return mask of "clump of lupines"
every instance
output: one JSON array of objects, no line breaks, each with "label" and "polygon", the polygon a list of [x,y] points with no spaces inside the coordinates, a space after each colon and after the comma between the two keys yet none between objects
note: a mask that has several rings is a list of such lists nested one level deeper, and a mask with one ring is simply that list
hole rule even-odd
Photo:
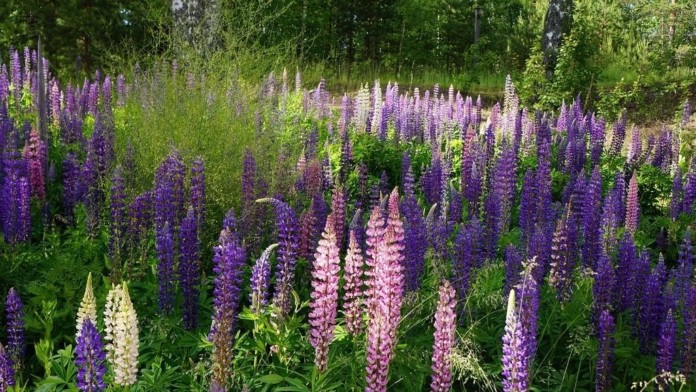
[{"label": "clump of lupines", "polygon": [[251,306],[252,313],[259,313],[268,303],[268,302],[271,268],[270,263],[270,257],[272,252],[279,244],[272,244],[265,249],[252,268],[252,272],[250,284],[251,288],[250,298]]},{"label": "clump of lupines", "polygon": [[114,371],[114,384],[121,386],[127,386],[135,384],[137,377],[139,334],[137,315],[130,298],[127,285],[123,283],[112,287],[107,296],[105,305],[104,318],[107,346],[107,357]]},{"label": "clump of lupines", "polygon": [[246,257],[245,250],[241,247],[237,234],[227,229],[223,229],[220,235],[219,245],[214,248],[213,270],[215,274],[214,284],[213,317],[209,339],[213,344],[213,372],[210,391],[227,390],[230,377],[230,368],[233,354],[232,345],[237,314],[237,308],[241,289],[243,269]]},{"label": "clump of lupines", "polygon": [[431,391],[438,392],[445,392],[449,391],[452,385],[451,361],[450,356],[455,344],[455,331],[456,327],[455,316],[455,291],[447,280],[442,282],[439,291],[439,296],[434,325],[435,327],[432,361],[432,378],[430,386]]},{"label": "clump of lupines", "polygon": [[626,229],[629,233],[634,234],[638,227],[639,217],[638,190],[638,184],[637,179],[636,172],[634,172],[629,182],[627,199],[626,200],[626,214],[625,225]]},{"label": "clump of lupines", "polygon": [[29,139],[24,149],[23,154],[28,164],[29,177],[31,186],[31,193],[40,200],[44,200],[46,196],[44,172],[47,166],[46,157],[46,147],[37,130],[32,129],[29,136]]},{"label": "clump of lupines", "polygon": [[312,272],[312,290],[310,307],[309,322],[311,326],[310,333],[310,342],[315,349],[315,365],[320,373],[326,371],[328,364],[328,346],[333,338],[338,302],[338,277],[340,266],[338,239],[336,235],[336,228],[339,226],[336,221],[336,211],[331,211],[316,252]]},{"label": "clump of lupines", "polygon": [[82,327],[82,333],[76,336],[75,361],[75,366],[79,369],[76,380],[78,390],[85,392],[98,392],[106,389],[106,384],[104,381],[104,376],[106,372],[106,353],[100,335],[92,321],[90,319],[86,319]]},{"label": "clump of lupines", "polygon": [[599,343],[598,352],[596,363],[596,392],[607,392],[611,390],[611,376],[612,360],[614,348],[614,341],[613,336],[615,328],[615,324],[614,319],[609,310],[604,309],[599,318],[598,339]]},{"label": "clump of lupines", "polygon": [[529,389],[530,365],[528,354],[528,346],[527,335],[524,330],[516,305],[516,299],[515,290],[511,288],[508,299],[505,332],[503,336],[503,353],[502,362],[503,390],[506,392],[524,392]]},{"label": "clump of lupines", "polygon": [[92,276],[89,272],[85,287],[85,291],[79,307],[78,309],[76,321],[76,336],[79,337],[85,321],[90,320],[94,326],[96,325],[97,319],[97,308],[96,297],[94,296],[92,284]]},{"label": "clump of lupines", "polygon": [[11,387],[15,385],[15,373],[10,355],[6,351],[4,346],[0,342],[0,392],[5,392]]},{"label": "clump of lupines", "polygon": [[288,204],[277,199],[259,199],[258,202],[271,202],[274,206],[276,210],[276,224],[279,244],[277,257],[278,263],[275,279],[276,283],[273,303],[277,308],[278,312],[277,316],[281,319],[287,315],[291,306],[291,296],[299,245],[298,226],[298,222],[295,213]]},{"label": "clump of lupines", "polygon": [[179,279],[180,285],[184,299],[183,304],[183,319],[185,329],[192,330],[196,328],[198,321],[198,306],[200,271],[199,241],[197,224],[199,216],[195,215],[195,209],[190,207],[186,216],[182,222],[180,236]]},{"label": "clump of lupines", "polygon": [[10,288],[5,302],[7,317],[7,337],[8,343],[7,350],[14,364],[15,368],[20,369],[24,357],[25,346],[24,335],[24,320],[23,305],[20,297],[18,293],[14,288]]}]

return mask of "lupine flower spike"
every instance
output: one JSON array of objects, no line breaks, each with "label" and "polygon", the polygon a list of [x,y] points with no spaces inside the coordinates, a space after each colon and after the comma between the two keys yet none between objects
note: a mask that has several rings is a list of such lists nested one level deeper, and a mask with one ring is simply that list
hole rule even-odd
[{"label": "lupine flower spike", "polygon": [[92,321],[87,318],[82,326],[81,334],[77,336],[77,342],[75,352],[75,364],[78,369],[77,382],[77,387],[80,391],[87,392],[98,392],[106,389],[106,384],[104,381],[104,376],[106,372],[106,355],[100,335]]},{"label": "lupine flower spike", "polygon": [[515,290],[511,289],[508,299],[507,312],[505,331],[503,338],[503,353],[502,362],[503,390],[506,392],[524,392],[528,390],[529,368],[528,370],[529,360],[527,354],[525,335],[516,307]]},{"label": "lupine flower spike", "polygon": [[97,319],[97,306],[96,299],[93,292],[92,281],[92,276],[89,272],[83,297],[77,312],[76,327],[76,336],[79,337],[85,320],[90,320],[94,326],[96,325]]},{"label": "lupine flower spike", "polygon": [[137,377],[137,367],[139,336],[139,330],[137,316],[129,295],[127,285],[125,283],[114,286],[107,295],[104,314],[104,318],[107,346],[108,359],[114,371],[114,384],[121,386],[129,386],[135,384]]},{"label": "lupine flower spike", "polygon": [[432,370],[431,391],[436,392],[446,392],[450,391],[452,384],[451,362],[450,355],[455,343],[455,331],[456,327],[455,316],[455,291],[448,281],[443,281],[439,291],[439,297],[437,309],[435,316],[435,326],[434,343],[432,361]]}]

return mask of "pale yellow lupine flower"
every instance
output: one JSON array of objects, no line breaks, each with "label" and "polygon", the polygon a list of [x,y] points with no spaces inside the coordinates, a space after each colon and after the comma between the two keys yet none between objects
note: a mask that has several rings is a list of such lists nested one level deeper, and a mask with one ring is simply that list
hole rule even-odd
[{"label": "pale yellow lupine flower", "polygon": [[133,385],[137,379],[137,363],[139,339],[138,337],[139,331],[138,327],[137,316],[129,295],[126,283],[114,286],[107,296],[104,315],[106,339],[108,343],[106,347],[108,355],[108,359],[111,363],[114,371],[114,384],[122,386]]},{"label": "pale yellow lupine flower", "polygon": [[82,327],[85,320],[88,319],[96,326],[97,322],[97,308],[96,299],[93,292],[92,281],[92,275],[89,273],[83,297],[77,313],[76,328],[76,337],[80,336]]}]

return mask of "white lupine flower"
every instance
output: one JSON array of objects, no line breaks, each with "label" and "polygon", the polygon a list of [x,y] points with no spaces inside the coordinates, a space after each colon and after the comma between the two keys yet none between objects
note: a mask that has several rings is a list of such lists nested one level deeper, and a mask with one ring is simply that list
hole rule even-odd
[{"label": "white lupine flower", "polygon": [[88,277],[83,298],[77,313],[76,328],[76,337],[80,336],[82,327],[85,320],[89,319],[95,326],[97,322],[97,308],[96,299],[93,293],[91,272]]},{"label": "white lupine flower", "polygon": [[114,372],[114,384],[124,386],[135,384],[137,378],[138,336],[139,332],[136,312],[131,302],[126,283],[122,285],[117,285],[111,289],[107,296],[104,315],[106,339],[108,343],[106,347],[108,354],[108,359],[112,364]]}]

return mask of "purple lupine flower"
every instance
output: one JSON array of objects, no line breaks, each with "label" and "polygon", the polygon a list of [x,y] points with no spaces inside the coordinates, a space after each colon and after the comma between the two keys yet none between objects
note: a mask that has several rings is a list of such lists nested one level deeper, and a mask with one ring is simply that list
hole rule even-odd
[{"label": "purple lupine flower", "polygon": [[677,219],[681,213],[682,201],[682,194],[683,190],[682,181],[681,171],[678,166],[675,170],[671,195],[670,206],[670,217],[673,221]]},{"label": "purple lupine flower", "polygon": [[222,390],[228,390],[231,373],[232,351],[239,298],[246,255],[239,242],[237,235],[230,230],[224,229],[220,233],[219,245],[214,248],[213,269],[215,274],[212,324],[209,339],[213,344],[213,364],[211,386],[212,391],[216,385]]},{"label": "purple lupine flower", "polygon": [[446,392],[450,391],[452,384],[451,361],[450,356],[455,344],[455,331],[456,327],[455,312],[455,291],[451,286],[448,281],[444,280],[440,287],[438,303],[434,323],[435,328],[432,361],[432,377],[430,386],[430,390],[434,392]]},{"label": "purple lupine flower", "polygon": [[662,319],[662,313],[664,304],[664,300],[662,292],[662,287],[659,270],[656,269],[650,274],[640,292],[640,307],[636,325],[637,329],[637,333],[640,345],[640,351],[646,354],[654,352],[654,345],[659,335],[659,323],[656,321]]},{"label": "purple lupine flower", "polygon": [[694,266],[694,259],[693,248],[691,242],[691,231],[687,229],[678,253],[678,264],[675,271],[674,290],[675,298],[680,308],[685,304],[691,283]]},{"label": "purple lupine flower", "polygon": [[352,335],[356,336],[361,333],[363,327],[362,323],[362,319],[364,296],[362,288],[363,282],[363,275],[364,259],[360,243],[357,237],[357,230],[350,230],[348,250],[345,260],[345,266],[344,277],[345,281],[344,288],[344,302],[343,309],[347,332]]},{"label": "purple lupine flower", "polygon": [[498,233],[502,234],[507,231],[510,221],[511,208],[514,195],[516,188],[516,156],[512,147],[508,146],[504,146],[496,167],[492,187],[492,193],[496,196],[500,214],[498,217]]},{"label": "purple lupine flower", "polygon": [[295,213],[291,207],[286,203],[276,199],[259,199],[257,202],[271,202],[274,206],[276,210],[276,225],[277,229],[279,246],[277,254],[277,266],[275,278],[276,283],[273,301],[278,310],[278,318],[282,319],[287,315],[290,310],[291,303],[292,285],[294,280],[295,266],[297,260],[299,244],[299,224]]},{"label": "purple lupine flower", "polygon": [[549,142],[543,142],[538,146],[537,153],[536,190],[537,202],[536,200],[537,216],[536,220],[538,224],[552,224],[554,218],[552,204],[553,200],[552,193],[551,162],[551,154]]},{"label": "purple lupine flower", "polygon": [[361,161],[358,165],[358,190],[359,194],[358,199],[358,208],[364,209],[369,206],[369,197],[368,172],[368,168],[366,164]]},{"label": "purple lupine flower", "polygon": [[313,253],[316,248],[315,227],[315,219],[312,213],[312,203],[310,207],[301,214],[299,220],[299,235],[298,256],[309,261],[313,261]]},{"label": "purple lupine flower", "polygon": [[681,373],[687,378],[694,373],[694,355],[696,351],[696,283],[690,287],[684,312],[684,320],[682,336],[681,357]]},{"label": "purple lupine flower", "polygon": [[553,235],[551,250],[551,259],[549,277],[549,284],[554,288],[557,297],[560,302],[566,301],[570,298],[572,287],[572,277],[574,265],[573,253],[569,250],[568,235],[568,222],[564,219],[560,219],[557,224],[555,231]]},{"label": "purple lupine flower", "polygon": [[519,216],[519,223],[521,239],[521,242],[524,248],[527,248],[530,239],[532,235],[537,218],[536,197],[536,179],[531,169],[528,169],[523,179],[520,199]]},{"label": "purple lupine flower", "polygon": [[403,191],[404,197],[414,196],[414,185],[415,181],[412,169],[410,156],[408,153],[404,153],[402,158],[401,169],[401,184]]},{"label": "purple lupine flower", "polygon": [[599,166],[596,166],[589,181],[583,204],[583,236],[584,240],[583,247],[583,259],[584,265],[592,267],[594,266],[601,252],[601,234],[600,229],[601,225],[602,189],[602,180]]},{"label": "purple lupine flower", "polygon": [[338,239],[335,232],[337,225],[336,218],[333,210],[327,220],[325,228],[318,246],[312,271],[312,288],[309,319],[310,327],[310,343],[315,349],[315,365],[319,373],[325,372],[328,365],[328,355],[329,345],[333,339],[338,303],[338,285],[340,264]]},{"label": "purple lupine flower", "polygon": [[505,281],[504,293],[506,297],[512,289],[519,283],[522,270],[522,257],[515,245],[509,244],[505,250],[504,259]]},{"label": "purple lupine flower", "polygon": [[657,382],[660,390],[667,390],[667,378],[664,374],[671,372],[677,347],[676,348],[677,338],[677,324],[673,315],[672,309],[670,309],[660,327],[657,355]]},{"label": "purple lupine flower", "polygon": [[590,130],[590,135],[591,153],[590,151],[592,165],[598,165],[604,147],[605,135],[605,122],[603,119],[599,119],[594,121]]},{"label": "purple lupine flower", "polygon": [[617,282],[622,289],[620,293],[620,310],[628,310],[632,308],[637,289],[636,285],[635,266],[637,262],[637,249],[631,236],[627,231],[620,242],[619,247],[618,267],[617,276]]},{"label": "purple lupine flower", "polygon": [[119,281],[122,273],[121,269],[123,260],[122,255],[124,246],[127,239],[125,238],[128,218],[127,215],[125,199],[125,188],[122,170],[120,165],[115,168],[112,178],[110,201],[110,208],[111,218],[110,222],[109,253],[114,274],[114,280]]},{"label": "purple lupine flower", "polygon": [[237,220],[235,216],[235,213],[234,208],[230,208],[226,213],[223,220],[222,228],[223,230],[227,230],[233,233],[237,233]]},{"label": "purple lupine flower", "polygon": [[639,218],[638,189],[638,184],[637,179],[636,172],[634,172],[630,180],[628,189],[628,193],[626,201],[626,214],[625,225],[626,229],[629,233],[634,234],[638,227]]},{"label": "purple lupine flower", "polygon": [[197,218],[194,208],[190,207],[186,216],[182,222],[180,232],[179,280],[184,299],[183,304],[183,314],[184,328],[189,331],[196,329],[198,322],[198,306],[199,292],[200,270],[200,257],[199,255],[200,243],[198,235]]},{"label": "purple lupine flower", "polygon": [[24,328],[24,320],[23,305],[20,297],[18,293],[14,288],[10,288],[6,299],[7,327],[7,339],[8,343],[7,350],[10,357],[16,369],[20,369],[24,358],[25,351]]},{"label": "purple lupine flower", "polygon": [[535,269],[539,268],[537,261],[533,258],[523,264],[523,271],[522,278],[516,288],[519,293],[518,302],[519,312],[519,316],[525,336],[525,349],[530,365],[533,361],[537,350],[537,337],[538,313],[540,302],[540,293],[539,282],[535,277],[536,274]]},{"label": "purple lupine flower", "polygon": [[4,392],[8,390],[10,387],[15,385],[15,372],[12,361],[9,354],[5,351],[5,347],[0,343],[0,391]]},{"label": "purple lupine flower", "polygon": [[[371,392],[386,391],[389,365],[394,356],[394,351],[397,341],[396,331],[400,320],[400,312],[403,295],[404,276],[402,267],[404,234],[398,208],[398,190],[394,189],[389,198],[389,211],[386,228],[379,242],[371,255],[374,267],[371,276],[370,294],[368,298],[368,310],[369,322],[367,332],[367,347],[366,390]],[[379,207],[374,207],[373,214],[379,218],[381,214]],[[368,225],[368,236],[371,231]]]},{"label": "purple lupine flower", "polygon": [[181,159],[179,153],[175,150],[164,160],[156,170],[155,181],[155,191],[154,210],[155,230],[158,234],[163,228],[166,223],[169,223],[176,238],[184,212],[184,188],[185,166]]},{"label": "purple lupine flower", "polygon": [[2,189],[2,199],[3,201],[0,205],[0,216],[2,219],[2,229],[6,243],[13,244],[28,241],[30,236],[31,224],[30,204],[31,190],[30,184],[27,177],[28,173],[27,163],[24,159],[13,156],[14,154],[10,153],[5,156],[4,169],[5,173],[4,182]]},{"label": "purple lupine flower", "polygon": [[612,155],[616,156],[620,155],[624,142],[626,130],[626,113],[624,112],[621,116],[613,125],[613,132],[611,146],[609,152]]},{"label": "purple lupine flower", "polygon": [[496,257],[498,239],[500,234],[498,225],[500,212],[498,200],[494,193],[489,193],[484,202],[484,240],[486,252],[485,255],[488,260],[492,260]]},{"label": "purple lupine flower", "polygon": [[596,363],[596,392],[607,392],[611,390],[611,380],[612,360],[614,349],[614,340],[613,335],[615,331],[615,324],[614,319],[609,310],[604,309],[599,317],[598,338],[599,345]]},{"label": "purple lupine flower", "polygon": [[631,139],[628,150],[627,155],[627,163],[633,165],[637,165],[640,158],[642,154],[642,140],[638,128],[634,126],[631,135]]},{"label": "purple lupine flower", "polygon": [[466,299],[470,285],[471,274],[474,268],[481,266],[481,258],[483,254],[481,246],[482,236],[482,229],[477,220],[473,220],[467,224],[462,226],[455,240],[455,255],[453,263],[453,284],[459,298],[463,300]]},{"label": "purple lupine flower", "polygon": [[406,291],[416,291],[420,286],[420,281],[424,271],[425,263],[425,254],[427,250],[427,229],[422,212],[414,195],[405,195],[401,205],[401,212],[404,217],[404,221],[405,239],[404,243],[405,249],[405,255]]},{"label": "purple lupine flower", "polygon": [[44,200],[46,196],[44,173],[47,164],[46,157],[46,146],[39,134],[34,128],[30,133],[29,139],[24,149],[23,154],[28,164],[28,172],[31,186],[32,194],[40,200]]},{"label": "purple lupine flower", "polygon": [[199,235],[203,233],[205,226],[206,217],[205,204],[206,187],[205,186],[205,169],[202,157],[196,157],[192,163],[191,170],[190,199],[196,221],[197,231]]},{"label": "purple lupine flower", "polygon": [[269,290],[271,269],[270,262],[270,257],[272,252],[279,244],[272,244],[265,249],[257,260],[252,268],[252,272],[250,284],[251,288],[250,298],[251,306],[252,313],[260,313],[263,308],[268,304]]},{"label": "purple lupine flower", "polygon": [[502,340],[503,342],[502,370],[503,380],[503,390],[506,392],[525,392],[529,390],[530,368],[530,361],[528,355],[528,347],[527,334],[520,319],[520,312],[517,311],[515,293],[514,289],[509,292],[505,330]]},{"label": "purple lupine flower", "polygon": [[74,154],[68,153],[65,160],[63,162],[63,208],[66,215],[70,218],[72,218],[76,204],[82,200],[82,196],[84,191],[82,186],[81,167]]},{"label": "purple lupine flower", "polygon": [[152,226],[153,204],[153,191],[146,191],[135,197],[131,203],[129,208],[130,214],[130,224],[128,230],[130,237],[135,245],[140,245],[146,238],[149,231]]},{"label": "purple lupine flower", "polygon": [[686,175],[686,181],[684,189],[683,200],[682,205],[681,212],[687,215],[689,215],[693,212],[694,204],[696,200],[696,172],[689,170]]},{"label": "purple lupine flower", "polygon": [[450,185],[450,196],[449,211],[447,215],[449,220],[448,227],[452,227],[459,223],[462,219],[463,211],[463,201],[462,194],[457,189]]},{"label": "purple lupine flower", "polygon": [[169,314],[173,310],[175,290],[175,265],[174,246],[172,228],[169,222],[165,222],[164,227],[156,234],[156,250],[159,262],[158,263],[159,305],[160,310],[165,314]]},{"label": "purple lupine flower", "polygon": [[600,320],[602,312],[606,310],[610,311],[613,309],[613,305],[615,293],[616,279],[616,275],[614,267],[611,260],[606,254],[602,254],[597,263],[597,268],[594,279],[593,294],[593,315],[596,322]]},{"label": "purple lupine flower", "polygon": [[125,77],[121,74],[120,73],[117,77],[116,85],[117,89],[117,106],[121,107],[126,105],[125,104],[126,94]]},{"label": "purple lupine flower", "polygon": [[90,319],[85,319],[81,332],[77,337],[76,341],[75,356],[75,365],[78,369],[77,380],[77,387],[80,391],[87,392],[97,392],[105,390],[107,386],[104,380],[104,376],[107,370],[106,363],[106,355],[100,334]]}]

